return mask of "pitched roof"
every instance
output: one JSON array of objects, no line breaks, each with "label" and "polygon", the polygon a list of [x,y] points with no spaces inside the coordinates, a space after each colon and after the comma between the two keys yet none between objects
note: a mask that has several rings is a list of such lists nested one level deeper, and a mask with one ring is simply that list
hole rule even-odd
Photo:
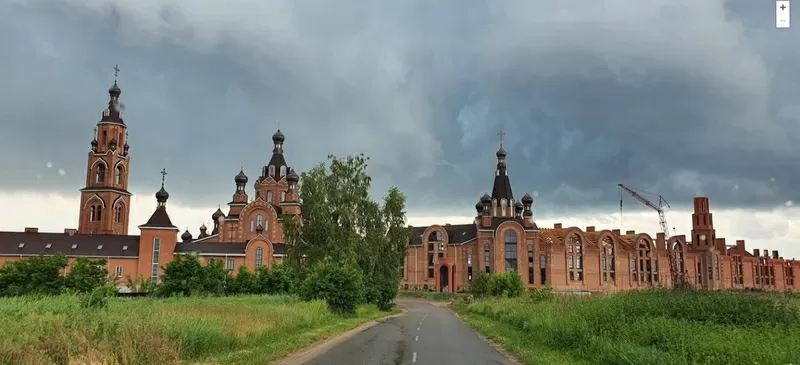
[{"label": "pitched roof", "polygon": [[94,235],[57,233],[0,232],[0,256],[35,256],[41,254],[54,254],[61,253],[68,256],[111,257],[129,257],[134,258],[138,257],[140,235]]},{"label": "pitched roof", "polygon": [[178,229],[172,223],[170,218],[166,211],[165,206],[158,206],[147,222],[139,227],[162,228],[171,228]]}]

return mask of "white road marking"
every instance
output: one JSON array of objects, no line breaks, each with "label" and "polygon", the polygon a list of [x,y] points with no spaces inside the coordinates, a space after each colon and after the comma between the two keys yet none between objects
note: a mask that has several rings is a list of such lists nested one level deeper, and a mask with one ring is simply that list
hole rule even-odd
[{"label": "white road marking", "polygon": [[412,356],[412,363],[415,363],[417,360],[417,354],[415,351]]},{"label": "white road marking", "polygon": [[415,336],[415,341],[418,341],[418,336]]}]

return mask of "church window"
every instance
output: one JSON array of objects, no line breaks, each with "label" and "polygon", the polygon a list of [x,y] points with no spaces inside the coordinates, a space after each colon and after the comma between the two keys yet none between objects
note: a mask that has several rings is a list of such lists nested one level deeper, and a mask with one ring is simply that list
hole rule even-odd
[{"label": "church window", "polygon": [[651,255],[651,245],[649,241],[643,238],[638,241],[638,281],[645,283],[658,282],[657,263],[655,265]]},{"label": "church window", "polygon": [[96,221],[96,206],[92,205],[90,208],[90,221]]},{"label": "church window", "polygon": [[614,282],[615,280],[615,250],[614,243],[611,237],[606,236],[602,239],[601,244],[601,261],[602,281],[605,282],[609,281]]},{"label": "church window", "polygon": [[490,245],[487,243],[485,243],[484,248],[484,254],[485,272],[487,273],[491,273],[491,258]]},{"label": "church window", "polygon": [[121,278],[123,275],[123,267],[121,266],[116,266],[115,269],[115,278]]},{"label": "church window", "polygon": [[527,247],[528,257],[528,284],[534,284],[534,252],[533,245],[532,243],[528,243]]},{"label": "church window", "polygon": [[118,184],[122,184],[123,169],[122,166],[118,166],[115,170],[115,183]]},{"label": "church window", "polygon": [[473,271],[472,254],[471,252],[467,254],[467,267],[468,265],[467,271],[468,281],[471,281],[472,279]]},{"label": "church window", "polygon": [[98,183],[103,183],[105,180],[105,174],[106,168],[106,166],[100,163],[96,165],[95,172],[95,182]]},{"label": "church window", "polygon": [[742,256],[738,255],[732,256],[733,266],[733,272],[732,279],[734,285],[739,284],[743,284],[743,267]]},{"label": "church window", "polygon": [[494,216],[498,216],[498,206],[497,201],[498,200],[494,199],[492,201],[492,212]]},{"label": "church window", "polygon": [[122,206],[118,205],[115,209],[114,215],[115,217],[115,222],[117,223],[121,223],[123,219],[122,217],[123,211]]},{"label": "church window", "polygon": [[720,278],[720,269],[719,256],[717,255],[714,256],[715,275],[715,280],[719,280]]},{"label": "church window", "polygon": [[502,216],[506,216],[507,212],[507,203],[506,199],[501,199],[500,204],[501,210],[501,214]]},{"label": "church window", "polygon": [[286,175],[286,166],[280,166],[280,177],[282,177]]},{"label": "church window", "polygon": [[[517,233],[511,229],[505,231],[504,237],[505,239],[505,271],[516,271],[518,267],[517,264]],[[505,203],[505,200],[502,202]]]},{"label": "church window", "polygon": [[568,257],[569,281],[583,281],[583,243],[581,237],[574,233],[570,238],[568,244]]},{"label": "church window", "polygon": [[159,265],[160,247],[160,242],[161,244],[160,238],[156,237],[153,241],[152,260],[152,264],[151,277],[153,284],[158,284]]},{"label": "church window", "polygon": [[251,219],[250,222],[250,231],[253,232],[255,231],[255,224],[254,220]]},{"label": "church window", "polygon": [[274,165],[270,165],[268,168],[270,178],[275,176],[275,167]]},{"label": "church window", "polygon": [[227,265],[226,269],[229,271],[233,271],[234,269],[234,260],[232,259],[227,259]]},{"label": "church window", "polygon": [[256,267],[258,267],[262,266],[263,258],[263,248],[259,247],[256,250]]},{"label": "church window", "polygon": [[281,202],[284,202],[286,197],[286,192],[284,191],[282,192],[281,193]]},{"label": "church window", "polygon": [[540,258],[540,281],[542,285],[546,285],[546,273],[547,259],[545,255],[541,255]]},{"label": "church window", "polygon": [[259,226],[259,225],[263,227],[263,216],[261,215],[257,215],[257,226]]},{"label": "church window", "polygon": [[267,191],[266,196],[266,201],[269,203],[273,202],[272,201],[272,193],[271,191]]},{"label": "church window", "polygon": [[402,279],[404,279],[406,278],[405,271],[405,262],[407,259],[407,257],[404,257],[404,258],[400,265],[400,275]]}]

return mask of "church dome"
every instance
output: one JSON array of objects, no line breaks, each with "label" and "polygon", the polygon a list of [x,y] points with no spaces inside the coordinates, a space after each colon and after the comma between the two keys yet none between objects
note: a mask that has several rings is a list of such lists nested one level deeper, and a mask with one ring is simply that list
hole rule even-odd
[{"label": "church dome", "polygon": [[532,204],[534,200],[533,198],[530,194],[526,193],[521,200],[521,201],[524,205],[528,205]]},{"label": "church dome", "polygon": [[189,241],[193,238],[192,237],[191,233],[187,229],[181,236],[182,241]]},{"label": "church dome", "polygon": [[224,214],[219,207],[212,215],[212,219],[215,221],[217,221],[220,217],[224,216]]},{"label": "church dome", "polygon": [[160,190],[155,194],[155,196],[158,202],[165,202],[167,201],[169,197],[169,193],[165,190],[163,186],[162,186]]},{"label": "church dome", "polygon": [[281,131],[279,130],[277,130],[277,131],[272,137],[273,142],[278,143],[282,143],[285,141],[285,137]]},{"label": "church dome", "polygon": [[299,180],[299,176],[295,173],[293,169],[291,169],[289,173],[286,177],[287,182],[292,183],[297,183]]},{"label": "church dome", "polygon": [[116,82],[114,84],[108,91],[111,96],[113,96],[117,97],[121,95],[121,90],[118,86]]},{"label": "church dome", "polygon": [[244,174],[243,170],[239,170],[241,171],[235,176],[235,183],[238,184],[244,185],[245,184],[248,182],[248,177]]}]

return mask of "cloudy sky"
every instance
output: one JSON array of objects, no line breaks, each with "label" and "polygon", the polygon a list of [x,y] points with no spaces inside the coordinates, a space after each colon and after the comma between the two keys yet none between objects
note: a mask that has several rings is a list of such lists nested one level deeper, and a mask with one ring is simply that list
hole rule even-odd
[{"label": "cloudy sky", "polygon": [[[371,157],[376,196],[393,184],[408,194],[410,223],[469,220],[478,197],[491,187],[499,131],[503,128],[515,194],[537,192],[536,215],[544,225],[559,221],[567,225],[620,226],[618,183],[664,195],[672,206],[667,219],[680,235],[690,230],[688,211],[693,195],[710,196],[720,236],[748,240],[748,248],[775,248],[800,258],[800,214],[792,203],[800,197],[800,175],[796,167],[800,151],[795,145],[800,135],[800,31],[775,28],[774,2],[746,0],[540,1],[471,0],[379,2],[363,0],[328,1],[192,0],[0,0],[0,167],[0,230],[20,230],[24,224],[54,230],[76,226],[77,191],[82,185],[92,130],[107,102],[113,64],[119,64],[125,119],[130,128],[134,224],[148,218],[163,167],[168,168],[171,213],[178,224],[196,227],[233,193],[233,177],[242,165],[253,179],[272,154],[270,137],[278,127],[286,134],[287,161],[301,172],[331,153],[342,155],[363,152]],[[658,230],[656,215],[626,196],[623,229]]]}]

